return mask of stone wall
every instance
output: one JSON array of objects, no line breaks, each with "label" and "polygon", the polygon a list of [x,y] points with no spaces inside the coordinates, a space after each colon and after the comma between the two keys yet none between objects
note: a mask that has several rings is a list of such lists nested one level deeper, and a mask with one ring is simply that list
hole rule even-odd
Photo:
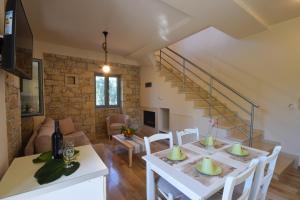
[{"label": "stone wall", "polygon": [[5,89],[5,95],[6,109],[7,129],[8,151],[8,156],[9,162],[11,162],[15,156],[19,154],[21,149],[22,144],[21,131],[21,112],[20,91],[20,82],[19,78],[11,74],[7,73],[6,72]]},{"label": "stone wall", "polygon": [[22,142],[22,149],[24,149],[25,148],[33,133],[34,129],[40,128],[39,127],[44,120],[45,118],[42,114],[41,116],[23,117],[21,119],[21,124]]},{"label": "stone wall", "polygon": [[[111,74],[120,75],[121,77],[122,93],[122,104],[121,108],[108,109],[95,107],[95,73],[101,73],[101,69],[100,67],[102,62],[93,60],[52,54],[44,54],[44,88],[45,112],[46,116],[56,119],[60,119],[69,116],[71,116],[77,128],[84,131],[91,140],[95,139],[101,136],[105,135],[106,130],[105,123],[105,117],[113,113],[118,113],[122,112],[130,115],[132,119],[133,124],[139,124],[139,85],[140,87],[139,67],[120,64],[112,64]],[[74,77],[75,84],[73,85],[68,82],[68,77]]]},{"label": "stone wall", "polygon": [[96,108],[96,129],[98,134],[101,134],[97,136],[105,136],[107,131],[106,126],[106,117],[113,114],[120,113],[124,113],[129,115],[132,128],[133,127],[138,127],[140,124],[140,68],[138,67],[126,65],[119,64],[115,64],[112,69],[112,73],[115,74],[121,75],[121,93],[122,95],[121,100],[122,108]]},{"label": "stone wall", "polygon": [[22,148],[24,148],[27,144],[29,140],[32,135],[34,127],[34,117],[24,117],[22,118],[21,119],[21,125],[22,141]]}]

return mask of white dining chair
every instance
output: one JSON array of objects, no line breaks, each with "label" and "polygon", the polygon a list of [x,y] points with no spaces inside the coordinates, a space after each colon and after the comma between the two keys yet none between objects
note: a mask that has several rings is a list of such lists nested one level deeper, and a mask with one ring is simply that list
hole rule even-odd
[{"label": "white dining chair", "polygon": [[276,164],[278,156],[281,150],[281,146],[276,146],[273,150],[272,154],[269,156],[265,156],[261,158],[255,174],[254,181],[250,197],[250,200],[265,200],[270,183],[272,179]]},{"label": "white dining chair", "polygon": [[199,132],[198,128],[188,128],[190,129],[185,129],[182,131],[176,131],[177,138],[178,142],[178,145],[183,145],[183,144],[188,142],[183,142],[183,138],[187,136],[192,136],[193,134],[195,139],[193,140],[199,140],[200,138]]},{"label": "white dining chair", "polygon": [[[219,199],[226,200],[230,200],[234,199],[241,200],[248,200],[250,196],[251,188],[253,184],[253,180],[255,171],[259,161],[258,159],[253,159],[249,165],[249,167],[243,172],[236,176],[230,176],[226,178],[224,189],[222,193],[217,193],[208,199],[209,200],[215,200]],[[235,188],[238,186],[243,186],[242,190],[239,190],[242,192],[235,192]]]},{"label": "white dining chair", "polygon": [[[183,193],[182,193],[173,186],[171,184],[161,177],[159,177],[157,184],[157,188],[160,193],[168,200],[179,199],[181,199],[181,197],[184,197]],[[145,146],[146,150],[146,154],[149,155],[151,154],[151,143],[156,141],[163,140],[169,140],[169,148],[172,148],[173,146],[173,137],[172,132],[167,133],[169,134],[160,134],[162,133],[155,134],[149,137],[144,137]],[[160,199],[159,196],[158,199]]]}]

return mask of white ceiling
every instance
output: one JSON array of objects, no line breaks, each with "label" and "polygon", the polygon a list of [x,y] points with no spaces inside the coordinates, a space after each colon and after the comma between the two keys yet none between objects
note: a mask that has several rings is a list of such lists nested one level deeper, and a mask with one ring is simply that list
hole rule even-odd
[{"label": "white ceiling", "polygon": [[267,24],[270,25],[287,20],[293,18],[298,17],[300,14],[300,0],[240,0],[238,1],[242,1],[248,5],[250,9],[252,9],[258,15],[263,19],[264,19]]},{"label": "white ceiling", "polygon": [[109,31],[108,42],[108,48],[110,52],[125,56],[138,57],[152,51],[173,43],[187,36],[211,26],[223,31],[232,36],[240,38],[265,30],[271,25],[294,17],[300,16],[300,0],[184,0],[81,0],[22,0],[30,22],[35,38],[39,40],[84,49],[98,51],[102,51],[101,44],[103,41],[102,31],[105,30]]}]

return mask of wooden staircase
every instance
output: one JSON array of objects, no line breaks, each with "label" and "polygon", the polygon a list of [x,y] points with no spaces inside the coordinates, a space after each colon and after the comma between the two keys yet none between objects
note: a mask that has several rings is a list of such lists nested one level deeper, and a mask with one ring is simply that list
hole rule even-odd
[{"label": "wooden staircase", "polygon": [[[184,94],[186,101],[193,102],[195,109],[200,109],[204,111],[204,117],[209,118],[211,113],[211,118],[218,120],[218,128],[225,130],[227,134],[223,137],[225,138],[237,141],[247,145],[249,144],[249,139],[248,135],[249,129],[249,121],[241,118],[237,112],[231,110],[223,103],[214,97],[210,97],[209,92],[205,89],[186,76],[184,77],[182,72],[166,65],[160,65],[160,61],[157,61],[157,70],[161,77],[164,77],[165,81],[171,83],[171,87],[177,88],[179,94]],[[253,147],[270,152],[272,152],[273,148],[280,143],[265,140],[263,135],[264,135],[262,130],[254,129],[253,134],[252,141]],[[282,152],[279,156],[275,171],[275,177],[278,178],[283,174],[288,167],[292,166],[295,161],[296,157],[294,156],[283,153]],[[210,113],[209,112],[210,104],[212,105]]]}]

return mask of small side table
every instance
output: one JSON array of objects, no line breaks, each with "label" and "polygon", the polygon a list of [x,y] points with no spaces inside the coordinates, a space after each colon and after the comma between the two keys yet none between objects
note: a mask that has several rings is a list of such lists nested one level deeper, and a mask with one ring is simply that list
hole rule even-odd
[{"label": "small side table", "polygon": [[145,150],[144,140],[136,135],[132,136],[132,138],[128,139],[121,134],[117,134],[112,136],[116,141],[128,150],[128,159],[129,167],[132,167],[132,159],[133,153],[137,153],[144,152]]}]

